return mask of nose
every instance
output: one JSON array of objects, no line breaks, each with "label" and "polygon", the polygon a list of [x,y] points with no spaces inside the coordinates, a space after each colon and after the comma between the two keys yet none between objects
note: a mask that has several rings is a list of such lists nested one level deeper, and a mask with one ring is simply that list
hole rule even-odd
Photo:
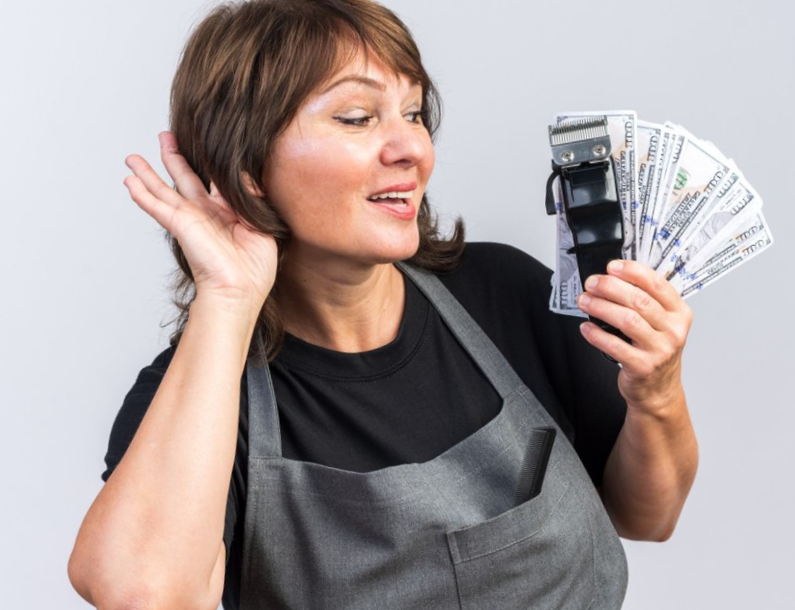
[{"label": "nose", "polygon": [[422,124],[416,123],[403,116],[399,116],[390,121],[386,136],[381,151],[381,160],[384,165],[393,166],[413,167],[433,158],[433,149],[429,133]]}]

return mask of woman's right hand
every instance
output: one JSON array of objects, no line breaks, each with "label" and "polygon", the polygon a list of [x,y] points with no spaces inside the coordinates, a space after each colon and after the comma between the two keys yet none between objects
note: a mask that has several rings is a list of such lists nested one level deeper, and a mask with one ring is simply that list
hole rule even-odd
[{"label": "woman's right hand", "polygon": [[130,155],[125,162],[135,175],[126,177],[124,183],[135,203],[177,239],[192,271],[198,296],[216,297],[255,309],[257,314],[274,284],[277,266],[277,246],[273,237],[256,231],[243,223],[212,184],[209,192],[178,150],[175,138],[169,131],[159,134],[162,161],[179,192],[167,185],[144,159],[137,155]]},{"label": "woman's right hand", "polygon": [[222,596],[226,553],[223,541],[226,511],[238,437],[241,377],[245,369],[251,337],[262,305],[274,283],[277,260],[276,240],[247,227],[213,187],[208,191],[177,150],[173,134],[160,134],[163,163],[180,191],[168,187],[141,156],[133,155],[126,160],[134,175],[124,179],[134,201],[177,239],[193,272],[197,294],[175,353],[124,455],[93,503],[82,524],[69,565],[69,577],[78,593],[98,608],[217,608]]}]

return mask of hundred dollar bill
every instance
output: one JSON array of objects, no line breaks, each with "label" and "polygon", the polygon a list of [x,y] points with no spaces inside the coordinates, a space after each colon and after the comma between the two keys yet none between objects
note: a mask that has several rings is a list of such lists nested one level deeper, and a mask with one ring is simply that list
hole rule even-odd
[{"label": "hundred dollar bill", "polygon": [[724,276],[736,267],[766,250],[773,245],[773,239],[762,213],[758,212],[752,219],[739,228],[721,251],[709,259],[701,269],[694,273],[684,276],[676,276],[671,283],[679,289],[681,295],[685,298],[701,290],[705,287]]},{"label": "hundred dollar bill", "polygon": [[640,255],[639,248],[643,238],[643,232],[646,226],[643,220],[648,208],[651,178],[654,173],[657,152],[662,129],[662,125],[639,120],[637,126],[638,137],[637,144],[637,152],[638,176],[637,180],[638,202],[635,212],[634,227],[635,227],[636,261]]},{"label": "hundred dollar bill", "polygon": [[701,225],[709,208],[710,200],[732,173],[727,160],[718,156],[706,146],[694,138],[685,136],[678,164],[669,173],[670,192],[664,194],[665,198],[657,213],[660,223],[651,244],[648,262],[653,268],[658,268],[664,259],[676,248],[682,245],[689,235]]},{"label": "hundred dollar bill", "polygon": [[716,202],[702,224],[681,247],[677,249],[661,265],[658,270],[670,279],[676,274],[685,275],[692,269],[698,269],[700,263],[712,257],[738,227],[759,211],[762,205],[762,199],[749,183],[738,172],[734,172],[719,190],[715,198]]},{"label": "hundred dollar bill", "polygon": [[654,170],[650,177],[647,196],[648,202],[641,221],[644,225],[642,232],[643,237],[638,250],[637,260],[648,262],[650,257],[651,245],[660,220],[658,210],[662,203],[668,174],[677,169],[679,153],[684,142],[682,136],[676,132],[675,126],[670,123],[665,123],[662,128],[654,162]]},{"label": "hundred dollar bill", "polygon": [[627,259],[635,259],[635,217],[637,205],[637,165],[636,152],[637,130],[637,114],[633,111],[608,111],[604,112],[586,111],[583,112],[558,113],[555,118],[556,123],[564,123],[585,118],[598,118],[604,116],[608,119],[608,129],[612,150],[612,156],[616,171],[624,225],[624,234],[623,257]]},{"label": "hundred dollar bill", "polygon": [[576,256],[573,251],[574,245],[574,239],[567,222],[563,208],[561,187],[559,177],[553,184],[553,191],[555,195],[557,213],[556,218],[557,235],[556,246],[557,250],[556,265],[556,271],[552,280],[552,289],[550,299],[550,310],[557,313],[581,317],[588,317],[577,307],[577,299],[582,292],[582,286]]},{"label": "hundred dollar bill", "polygon": [[675,135],[672,148],[670,149],[671,155],[666,165],[666,169],[656,203],[655,212],[655,217],[658,222],[655,233],[660,230],[660,226],[667,218],[668,214],[668,210],[665,205],[669,200],[678,183],[679,169],[682,154],[685,149],[689,139],[692,139],[691,134],[678,125],[673,125]]}]

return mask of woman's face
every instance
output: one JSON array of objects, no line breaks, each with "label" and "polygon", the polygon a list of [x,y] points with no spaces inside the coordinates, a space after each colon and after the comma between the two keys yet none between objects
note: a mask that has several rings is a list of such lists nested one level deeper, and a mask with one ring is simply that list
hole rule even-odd
[{"label": "woman's face", "polygon": [[434,162],[434,153],[430,137],[421,120],[422,89],[403,76],[397,77],[373,55],[366,64],[362,55],[358,55],[309,97],[276,143],[264,177],[264,183],[270,199],[292,231],[288,254],[294,263],[298,258],[306,264],[374,264],[405,259],[416,253],[419,238],[416,217]]}]

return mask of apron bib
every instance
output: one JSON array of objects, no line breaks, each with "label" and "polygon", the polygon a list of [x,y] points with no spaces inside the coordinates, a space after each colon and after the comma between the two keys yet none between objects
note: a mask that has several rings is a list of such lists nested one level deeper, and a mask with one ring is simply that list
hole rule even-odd
[{"label": "apron bib", "polygon": [[241,599],[241,610],[410,610],[617,609],[622,605],[628,579],[624,550],[587,473],[565,435],[558,430],[540,495],[516,506],[515,499],[522,464],[533,429],[558,426],[481,329],[433,274],[401,263],[400,269],[420,288],[502,398],[501,412],[482,428],[432,460],[418,464],[404,464],[362,474],[283,458],[276,402],[268,368],[248,362],[249,434],[248,478]]}]

